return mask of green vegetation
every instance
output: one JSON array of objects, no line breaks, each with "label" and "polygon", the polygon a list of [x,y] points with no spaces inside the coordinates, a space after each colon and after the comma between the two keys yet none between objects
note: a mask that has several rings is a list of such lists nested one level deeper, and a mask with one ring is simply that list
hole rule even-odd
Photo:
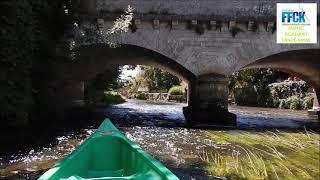
[{"label": "green vegetation", "polygon": [[[51,117],[54,122],[61,117],[59,114],[63,114],[63,110],[56,92],[62,86],[62,82],[57,83],[61,77],[55,68],[57,64],[68,63],[72,60],[76,60],[76,53],[72,51],[69,43],[74,37],[76,31],[74,27],[77,21],[73,15],[74,11],[72,4],[75,1],[65,0],[1,0],[0,5],[1,12],[0,21],[0,106],[1,110],[0,115],[0,120],[2,123],[2,127],[24,127],[32,124],[39,125],[42,121],[46,126]],[[125,14],[116,20],[113,27],[108,32],[108,34],[126,32],[133,16],[132,9],[129,5]],[[110,46],[115,43],[107,42]],[[43,122],[44,118],[48,122]]]},{"label": "green vegetation", "polygon": [[140,66],[141,70],[134,79],[130,82],[129,86],[129,97],[132,98],[144,100],[160,101],[179,100],[183,101],[185,97],[178,97],[175,95],[183,95],[185,90],[184,83],[183,85],[182,81],[175,76],[163,70],[157,68],[146,66]]},{"label": "green vegetation", "polygon": [[[251,69],[237,72],[230,76],[229,77],[229,89],[231,97],[235,100],[236,104],[240,105],[251,106],[255,106],[270,107],[292,109],[308,109],[312,107],[313,99],[312,94],[307,93],[308,87],[305,81],[297,80],[283,80],[290,77],[286,74],[268,69]],[[281,82],[277,82],[278,80],[282,80]]]},{"label": "green vegetation", "polygon": [[272,101],[270,92],[268,84],[275,83],[277,79],[282,77],[284,74],[277,72],[270,69],[250,69],[248,70],[243,70],[232,74],[229,78],[229,90],[232,95],[234,95],[237,104],[240,105],[260,106],[267,107],[272,107]]},{"label": "green vegetation", "polygon": [[101,100],[102,103],[106,105],[115,104],[117,104],[125,102],[125,98],[123,96],[116,92],[112,91],[106,91],[105,90],[104,95]]},{"label": "green vegetation", "polygon": [[116,68],[111,68],[111,69],[97,75],[95,79],[90,82],[86,85],[85,94],[86,103],[87,105],[91,105],[104,104],[104,105],[115,104],[124,102],[125,100],[121,95],[113,91],[115,89],[120,87],[120,84],[118,82],[119,75],[121,74],[121,71],[119,67],[114,67]]},{"label": "green vegetation", "polygon": [[314,99],[312,95],[310,94],[304,97],[300,97],[296,95],[288,97],[289,98],[281,99],[274,99],[275,107],[277,107],[281,109],[292,109],[296,110],[307,109],[311,109],[313,105],[313,99]]},{"label": "green vegetation", "polygon": [[170,95],[183,95],[185,90],[184,89],[182,86],[174,86],[170,88],[168,92]]},{"label": "green vegetation", "polygon": [[62,35],[67,24],[69,24],[70,17],[64,14],[63,3],[67,9],[70,5],[63,0],[50,1],[52,0],[2,0],[0,3],[1,14],[0,19],[0,73],[0,109],[1,107],[0,117],[3,127],[7,124],[12,125],[24,125],[28,123],[33,110],[40,111],[34,105],[39,105],[43,111],[49,104],[41,102],[42,97],[47,97],[45,100],[51,99],[49,95],[45,96],[43,90],[41,94],[39,91],[48,88],[48,84],[43,85],[50,77],[50,69],[42,70],[52,61],[56,61],[53,55],[56,48],[56,43]]},{"label": "green vegetation", "polygon": [[167,72],[157,68],[146,66],[140,66],[141,70],[141,72],[135,77],[130,86],[131,86],[130,90],[132,94],[138,91],[139,87],[147,87],[150,93],[151,92],[168,92],[168,91],[172,86],[180,84],[180,80],[175,76]]},{"label": "green vegetation", "polygon": [[211,175],[226,177],[230,179],[317,179],[320,175],[320,142],[320,137],[318,133],[306,131],[304,132],[288,132],[276,131],[256,132],[233,130],[235,131],[220,131],[210,132],[209,137],[215,142],[223,147],[220,152],[205,153],[204,152],[198,156],[206,163],[207,169]]},{"label": "green vegetation", "polygon": [[313,102],[313,98],[312,94],[308,93],[307,92],[308,87],[304,81],[297,81],[285,80],[285,81],[278,83],[273,83],[269,85],[271,92],[271,96],[273,100],[273,105],[274,107],[290,109],[308,109],[312,108]]},{"label": "green vegetation", "polygon": [[166,94],[162,93],[136,93],[135,95],[134,93],[132,97],[137,99],[144,100],[160,101],[166,101],[168,100],[168,96]]}]

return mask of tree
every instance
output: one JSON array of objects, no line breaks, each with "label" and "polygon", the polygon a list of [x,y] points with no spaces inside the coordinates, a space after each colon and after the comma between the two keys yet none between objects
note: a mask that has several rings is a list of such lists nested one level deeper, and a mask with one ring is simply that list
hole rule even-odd
[{"label": "tree", "polygon": [[109,69],[107,70],[102,73],[97,74],[96,78],[89,82],[88,81],[86,86],[85,93],[85,97],[88,104],[99,102],[104,95],[105,90],[106,91],[110,91],[119,87],[118,79],[121,73],[120,67],[116,67],[116,68]]},{"label": "tree", "polygon": [[141,66],[141,71],[136,77],[134,80],[135,90],[139,87],[144,86],[148,87],[151,92],[158,91],[168,91],[172,86],[180,84],[180,80],[175,76],[167,72],[157,68],[146,66]]},{"label": "tree", "polygon": [[238,103],[248,103],[242,105],[252,105],[265,106],[269,107],[273,104],[269,87],[268,85],[275,82],[280,78],[283,79],[289,75],[273,70],[269,69],[250,69],[248,70],[242,70],[234,73],[229,77],[229,91],[231,95],[234,95],[236,100],[238,99]]},{"label": "tree", "polygon": [[288,77],[288,75],[284,73],[275,70],[269,69],[249,69],[247,70],[242,70],[234,73],[228,77],[229,81],[229,89],[231,92],[235,88],[239,88],[249,86],[263,87],[267,87],[270,83],[276,82],[278,78],[284,79]]},{"label": "tree", "polygon": [[[59,25],[55,22],[63,22],[59,11],[64,0],[51,1],[47,0],[36,0],[32,1],[22,0],[4,0],[0,2],[1,15],[0,18],[0,69],[1,74],[0,85],[0,108],[2,109],[0,113],[0,118],[3,124],[18,125],[26,125],[30,119],[30,115],[34,104],[36,94],[39,90],[37,85],[37,79],[33,79],[32,75],[34,70],[39,64],[52,59],[53,50],[55,49],[55,42],[62,33],[64,26],[60,23]],[[46,76],[42,73],[41,77]]]},{"label": "tree", "polygon": [[[65,61],[66,58],[56,57],[56,50],[60,40],[65,40],[70,38],[76,33],[71,31],[74,27],[75,22],[73,14],[72,1],[68,0],[1,0],[0,3],[0,91],[0,118],[3,127],[7,125],[22,126],[30,124],[32,118],[37,119],[32,116],[32,112],[38,113],[40,112],[48,116],[49,112],[56,107],[55,89],[49,82],[57,76],[52,69],[52,64],[56,61]],[[104,33],[107,35],[115,34],[128,31],[131,21],[133,17],[132,8],[128,7],[126,13],[116,20],[113,27]],[[115,44],[111,41],[110,46]],[[69,52],[71,56],[74,52]],[[37,118],[41,120],[44,118]],[[101,34],[102,32],[96,32]]]}]

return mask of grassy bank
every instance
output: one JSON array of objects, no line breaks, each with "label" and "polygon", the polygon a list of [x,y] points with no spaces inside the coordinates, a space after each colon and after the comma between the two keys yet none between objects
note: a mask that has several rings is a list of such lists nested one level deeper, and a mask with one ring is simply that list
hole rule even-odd
[{"label": "grassy bank", "polygon": [[114,104],[118,104],[122,103],[126,101],[126,98],[120,94],[114,91],[102,91],[104,92],[99,92],[94,95],[95,96],[90,97],[90,99],[89,101],[91,105],[100,106],[106,106]]},{"label": "grassy bank", "polygon": [[103,96],[102,99],[102,103],[109,105],[112,104],[117,104],[125,102],[126,100],[124,99],[127,99],[118,93],[113,91],[105,91]]},{"label": "grassy bank", "polygon": [[306,131],[302,132],[289,132],[275,131],[257,132],[239,131],[236,130],[232,131],[220,131],[210,132],[209,136],[215,143],[222,145],[221,150],[209,153],[204,152],[198,156],[204,161],[210,174],[214,176],[226,177],[229,179],[318,179],[320,175],[319,171],[320,167],[320,138],[318,133]]}]

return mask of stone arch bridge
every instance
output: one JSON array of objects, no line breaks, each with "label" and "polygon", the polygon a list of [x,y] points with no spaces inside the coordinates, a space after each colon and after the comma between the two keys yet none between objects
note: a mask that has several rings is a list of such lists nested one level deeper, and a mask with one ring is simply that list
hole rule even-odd
[{"label": "stone arch bridge", "polygon": [[[68,37],[74,43],[78,58],[78,61],[55,65],[59,71],[59,79],[65,80],[59,94],[66,100],[71,101],[83,98],[82,82],[94,77],[97,73],[102,72],[113,65],[140,64],[152,65],[164,68],[185,80],[189,83],[188,98],[188,106],[183,110],[187,119],[216,122],[220,121],[234,123],[235,116],[227,111],[227,98],[228,94],[226,76],[244,68],[268,67],[298,75],[315,87],[319,97],[320,87],[320,39],[319,10],[318,14],[318,44],[276,44],[276,29],[275,24],[276,0],[239,0],[235,1],[215,0],[126,0],[73,0],[77,25],[74,32]],[[112,22],[126,9],[127,5],[131,5],[134,9],[134,18],[129,32],[106,37],[98,33],[106,30],[112,26]],[[123,45],[118,48],[109,48],[105,43],[110,40]],[[306,0],[300,2],[310,2]]]}]

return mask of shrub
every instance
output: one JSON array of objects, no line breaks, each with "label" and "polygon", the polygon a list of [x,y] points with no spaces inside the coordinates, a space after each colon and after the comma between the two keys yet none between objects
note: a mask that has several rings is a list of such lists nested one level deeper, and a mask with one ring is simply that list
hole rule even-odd
[{"label": "shrub", "polygon": [[278,107],[282,109],[284,108],[288,108],[297,110],[302,109],[308,109],[312,107],[312,103],[313,103],[312,99],[313,97],[307,94],[307,91],[308,87],[305,81],[297,81],[288,80],[281,82],[277,83],[273,83],[269,85],[271,94],[273,101],[274,107]]},{"label": "shrub", "polygon": [[125,102],[125,100],[121,95],[116,92],[112,91],[106,91],[105,93],[104,91],[104,96],[102,97],[101,102],[108,105],[111,104],[117,104]]},{"label": "shrub", "polygon": [[312,109],[313,105],[313,103],[314,97],[311,95],[307,95],[303,100],[303,101],[302,105],[303,109]]},{"label": "shrub", "polygon": [[282,109],[288,109],[289,107],[289,105],[287,99],[279,99],[279,108]]},{"label": "shrub", "polygon": [[272,107],[280,107],[280,99],[276,98],[273,98],[272,96],[272,103],[273,103]]},{"label": "shrub", "polygon": [[294,110],[298,110],[302,109],[302,99],[295,95],[296,96],[291,96],[289,99],[288,97],[290,104],[289,108]]},{"label": "shrub", "polygon": [[294,95],[299,95],[297,96],[303,97],[305,96],[308,88],[306,82],[304,81],[295,81],[288,80],[281,82],[277,83],[273,83],[268,86],[272,89],[271,90],[272,96],[281,99],[287,98]]},{"label": "shrub", "polygon": [[174,86],[170,88],[168,92],[170,95],[183,95],[184,93],[184,88],[181,86]]}]

